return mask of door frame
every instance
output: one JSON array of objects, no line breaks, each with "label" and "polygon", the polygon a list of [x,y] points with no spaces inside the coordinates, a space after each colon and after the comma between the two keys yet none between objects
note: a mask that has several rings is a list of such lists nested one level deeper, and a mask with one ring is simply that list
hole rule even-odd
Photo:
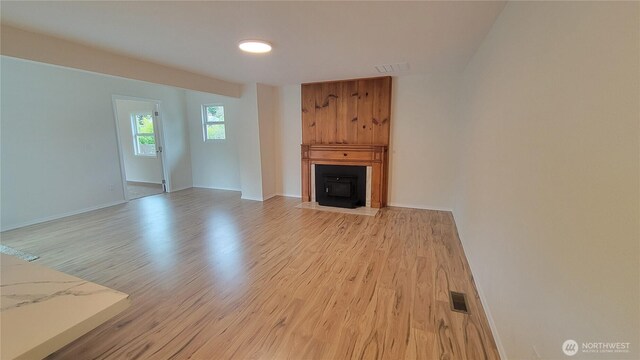
[{"label": "door frame", "polygon": [[126,100],[150,102],[155,104],[155,108],[159,115],[154,117],[154,129],[157,145],[161,147],[160,156],[159,155],[164,183],[164,189],[167,193],[171,191],[171,185],[168,168],[164,165],[167,163],[166,147],[164,141],[162,121],[163,112],[160,100],[121,95],[114,95],[112,97],[112,103],[114,119],[116,130],[117,147],[120,164],[121,176],[123,192],[125,201],[130,201],[127,189],[126,172],[122,147],[122,141],[120,133],[120,128],[118,119],[117,100]]}]

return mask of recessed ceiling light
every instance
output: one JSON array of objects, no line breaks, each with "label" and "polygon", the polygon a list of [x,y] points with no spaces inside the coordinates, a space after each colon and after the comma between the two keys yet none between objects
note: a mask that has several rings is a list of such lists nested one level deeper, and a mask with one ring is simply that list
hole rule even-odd
[{"label": "recessed ceiling light", "polygon": [[239,48],[243,51],[253,53],[269,53],[272,49],[272,45],[267,42],[259,40],[244,40],[239,43]]}]

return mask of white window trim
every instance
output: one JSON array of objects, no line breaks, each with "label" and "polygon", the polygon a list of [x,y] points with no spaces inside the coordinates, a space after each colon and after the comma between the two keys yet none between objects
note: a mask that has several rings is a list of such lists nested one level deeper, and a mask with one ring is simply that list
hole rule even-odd
[{"label": "white window trim", "polygon": [[[220,103],[214,103],[210,104],[204,104],[201,106],[202,128],[203,140],[206,142],[219,142],[226,141],[228,135],[227,131],[226,122],[226,112],[225,105]],[[210,106],[222,106],[224,113],[224,117],[223,121],[216,121],[218,122],[211,121],[207,121],[207,113],[206,108]],[[223,125],[225,132],[225,139],[207,139],[207,125]]]},{"label": "white window trim", "polygon": [[[151,116],[153,124],[154,133],[138,133],[136,122],[136,116],[141,115],[147,115],[147,112],[138,112],[136,113],[131,113],[131,122],[133,138],[133,142],[134,156],[145,158],[157,158],[157,144],[158,140],[155,133],[156,127],[156,123],[155,118],[153,112],[151,112]],[[155,145],[156,151],[152,154],[140,154],[138,146],[137,137],[140,136],[153,136],[155,140]]]}]

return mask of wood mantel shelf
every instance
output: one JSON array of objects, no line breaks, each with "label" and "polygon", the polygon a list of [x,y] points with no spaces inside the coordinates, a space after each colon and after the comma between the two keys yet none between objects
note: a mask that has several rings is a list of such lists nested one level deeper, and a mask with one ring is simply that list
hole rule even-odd
[{"label": "wood mantel shelf", "polygon": [[376,208],[380,208],[386,206],[388,177],[388,146],[379,144],[312,144],[308,145],[302,144],[301,147],[302,171],[302,200],[308,203],[311,199],[311,166],[315,164],[334,165],[372,166],[371,181],[371,207]]}]

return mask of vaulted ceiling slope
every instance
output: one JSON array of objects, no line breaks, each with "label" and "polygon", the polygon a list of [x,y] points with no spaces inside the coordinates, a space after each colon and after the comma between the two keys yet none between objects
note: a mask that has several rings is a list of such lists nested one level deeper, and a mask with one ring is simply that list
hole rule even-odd
[{"label": "vaulted ceiling slope", "polygon": [[[104,1],[78,2],[40,2],[2,1],[1,20],[3,24],[43,33],[149,61],[229,81],[244,83],[258,82],[275,85],[379,75],[374,65],[409,62],[407,74],[437,71],[461,71],[483,39],[506,2],[481,1],[459,2],[190,2],[177,1],[165,2],[146,1],[126,2]],[[266,39],[274,44],[273,53],[266,55],[250,55],[242,53],[237,47],[238,41],[251,38]]]}]

